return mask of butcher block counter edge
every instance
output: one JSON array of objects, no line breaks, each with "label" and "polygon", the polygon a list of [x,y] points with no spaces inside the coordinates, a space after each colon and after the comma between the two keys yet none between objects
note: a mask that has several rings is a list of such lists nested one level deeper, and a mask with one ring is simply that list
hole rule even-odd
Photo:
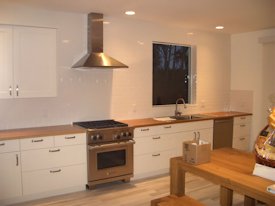
[{"label": "butcher block counter edge", "polygon": [[[148,126],[165,125],[170,124],[183,123],[199,121],[210,120],[220,119],[233,117],[248,116],[253,114],[251,113],[231,111],[229,112],[219,112],[205,113],[201,113],[197,115],[205,115],[205,117],[196,119],[187,120],[183,120],[165,121],[159,121],[152,118],[137,119],[123,120],[119,120],[122,122],[127,124],[131,127],[144,127]],[[193,114],[191,115],[195,115],[197,114]]]},{"label": "butcher block counter edge", "polygon": [[80,127],[72,125],[59,125],[57,126],[35,127],[31,128],[12,129],[8,130],[0,130],[0,141],[3,140],[20,139],[25,138],[36,137],[51,136],[60,135],[73,134],[84,133],[87,131],[86,130]]},{"label": "butcher block counter edge", "polygon": [[[24,138],[37,137],[50,136],[70,134],[84,133],[87,131],[79,126],[73,125],[59,125],[57,126],[36,127],[30,128],[13,129],[5,130],[0,130],[0,141],[3,140],[20,139]],[[200,113],[200,115],[205,115],[205,117],[197,119],[187,120],[164,121],[158,121],[151,118],[138,119],[124,120],[119,120],[125,123],[132,127],[143,127],[150,126],[163,125],[179,123],[183,123],[199,121],[219,119],[229,117],[234,117],[252,115],[251,113],[237,112],[215,112],[211,113]]]}]

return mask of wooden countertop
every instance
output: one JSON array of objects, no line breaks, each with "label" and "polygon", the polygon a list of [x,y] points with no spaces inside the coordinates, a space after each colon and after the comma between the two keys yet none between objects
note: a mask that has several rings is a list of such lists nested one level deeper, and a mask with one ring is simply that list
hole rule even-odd
[{"label": "wooden countertop", "polygon": [[[5,130],[0,131],[0,141],[3,140],[16,139],[34,137],[51,136],[68,134],[85,133],[86,131],[85,129],[74,125],[61,125],[57,126],[38,127],[30,128],[15,129]],[[189,120],[162,121],[156,120],[152,118],[137,119],[125,120],[118,120],[125,123],[127,123],[131,127],[142,127],[160,125],[180,123],[189,122],[199,121],[232,117],[252,115],[251,113],[235,112],[215,112],[211,113],[201,113],[198,115],[204,115],[202,118]]]},{"label": "wooden countertop", "polygon": [[0,131],[0,141],[3,140],[17,139],[33,137],[51,136],[60,135],[71,134],[84,133],[87,131],[86,130],[80,127],[72,125],[60,125],[58,126],[36,127],[32,128],[12,129],[8,130],[4,130]]},{"label": "wooden countertop", "polygon": [[197,114],[203,116],[202,118],[187,120],[182,120],[166,121],[162,121],[156,120],[153,118],[136,119],[126,120],[121,120],[121,122],[126,123],[131,127],[141,127],[152,126],[168,124],[182,123],[189,122],[199,121],[208,120],[212,120],[226,118],[243,116],[252,115],[251,113],[239,112],[232,111],[230,112],[219,112],[207,113],[203,113]]}]

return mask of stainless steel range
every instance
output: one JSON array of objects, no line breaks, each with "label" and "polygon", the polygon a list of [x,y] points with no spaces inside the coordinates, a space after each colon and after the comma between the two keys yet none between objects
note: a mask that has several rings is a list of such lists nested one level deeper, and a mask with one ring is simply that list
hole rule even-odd
[{"label": "stainless steel range", "polygon": [[134,142],[133,137],[133,129],[126,124],[112,120],[103,120],[97,121],[76,122],[72,124],[77,125],[83,127],[87,129],[88,157],[88,183],[87,188],[92,189],[98,184],[119,180],[122,180],[126,182],[130,181],[130,178],[133,177],[133,146]]}]

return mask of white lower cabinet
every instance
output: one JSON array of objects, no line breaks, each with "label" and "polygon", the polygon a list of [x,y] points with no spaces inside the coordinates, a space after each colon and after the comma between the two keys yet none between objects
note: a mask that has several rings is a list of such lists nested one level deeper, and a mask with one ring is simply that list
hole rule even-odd
[{"label": "white lower cabinet", "polygon": [[80,133],[78,134],[73,134],[54,136],[38,137],[10,140],[0,141],[0,205],[7,205],[15,203],[54,195],[83,190],[86,190],[87,178],[87,156],[86,133]]},{"label": "white lower cabinet", "polygon": [[87,182],[87,163],[86,140],[86,135],[84,132],[83,134],[58,136],[54,137],[42,137],[24,139],[20,140],[21,142],[22,167],[23,195],[31,195],[46,192],[52,192],[56,190],[60,190],[75,187],[81,187],[81,185],[84,189]]},{"label": "white lower cabinet", "polygon": [[17,197],[22,195],[21,173],[20,160],[20,153],[18,152],[11,152],[7,153],[4,153],[0,154],[0,205],[2,205],[1,200]]},{"label": "white lower cabinet", "polygon": [[233,136],[233,138],[232,147],[238,149],[246,151],[248,151],[249,147],[250,136],[251,120],[251,116],[243,116],[239,117],[234,117]]},{"label": "white lower cabinet", "polygon": [[134,133],[134,138],[136,142],[134,149],[134,178],[136,179],[149,177],[155,175],[166,173],[169,171],[169,166],[170,158],[182,155],[182,146],[184,141],[193,140],[195,135],[200,137],[200,139],[210,142],[212,145],[213,133],[213,120],[208,120],[204,121],[199,121],[195,122],[181,123],[162,125],[146,127],[135,128]]},{"label": "white lower cabinet", "polygon": [[9,199],[18,197],[22,195],[21,171],[20,150],[19,145],[19,141],[17,140],[7,140],[5,141],[0,141],[0,205],[4,205],[6,200]]},{"label": "white lower cabinet", "polygon": [[81,185],[81,184],[86,185],[86,165],[82,164],[78,165],[69,166],[63,167],[59,167],[48,169],[42,170],[38,170],[23,172],[22,178],[23,182],[23,189],[24,195],[27,195],[52,191],[61,190],[65,188],[75,187]]},{"label": "white lower cabinet", "polygon": [[86,148],[86,145],[73,145],[75,146],[58,147],[54,147],[45,149],[33,150],[23,151],[22,154],[22,170],[23,172],[28,171],[44,169],[51,168],[60,167],[70,165],[81,164],[85,164],[86,157],[86,153],[84,152]]},{"label": "white lower cabinet", "polygon": [[134,158],[134,178],[140,178],[149,177],[147,176],[162,174],[168,172],[169,165],[169,161],[166,160],[168,160],[175,155],[174,151],[170,150],[165,150],[167,151],[157,151],[147,154],[136,155]]}]

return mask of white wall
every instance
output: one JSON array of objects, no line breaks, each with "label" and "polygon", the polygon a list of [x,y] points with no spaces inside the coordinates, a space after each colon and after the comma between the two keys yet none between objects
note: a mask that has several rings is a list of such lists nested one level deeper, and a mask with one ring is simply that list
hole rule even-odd
[{"label": "white wall", "polygon": [[[254,145],[254,142],[261,129],[267,124],[267,105],[271,106],[265,93],[267,87],[275,92],[275,88],[273,83],[269,83],[273,75],[273,82],[274,82],[274,68],[271,68],[272,63],[266,62],[270,59],[274,59],[274,57],[268,57],[263,53],[270,54],[269,52],[265,52],[265,43],[262,42],[262,40],[268,37],[275,35],[275,29],[271,29],[269,30],[265,30],[240,34],[232,35],[231,40],[231,90],[245,90],[249,93],[253,92],[253,102],[251,102],[253,116],[252,129],[250,148]],[[238,99],[242,99],[241,95]],[[273,73],[270,73],[271,70]]]},{"label": "white wall", "polygon": [[104,119],[108,118],[125,119],[168,115],[172,115],[174,111],[174,106],[152,107],[152,41],[168,42],[195,45],[197,49],[197,105],[190,105],[185,113],[219,111],[228,107],[230,92],[230,35],[193,31],[195,35],[187,35],[188,30],[158,25],[140,21],[133,21],[129,18],[120,18],[104,17],[112,23],[104,26],[104,49],[106,53],[129,65],[129,69],[105,70],[94,69],[87,71],[71,70],[71,66],[86,50],[86,14],[67,13],[43,10],[25,7],[11,3],[0,7],[0,24],[11,24],[53,27],[57,28],[57,50],[58,96],[54,98],[8,99],[0,99],[0,129],[27,127],[70,123],[74,121]]}]

